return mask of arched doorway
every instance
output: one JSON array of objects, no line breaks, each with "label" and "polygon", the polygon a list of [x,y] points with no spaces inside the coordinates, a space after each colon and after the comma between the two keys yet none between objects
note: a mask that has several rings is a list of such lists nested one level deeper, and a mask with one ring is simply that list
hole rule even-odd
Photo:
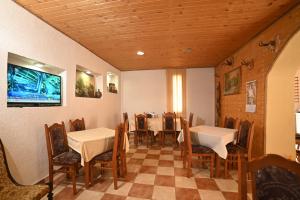
[{"label": "arched doorway", "polygon": [[294,95],[294,77],[300,67],[300,31],[298,31],[290,40],[279,55],[267,77],[266,122],[266,152],[267,154],[271,153],[278,154],[291,159],[295,159],[295,118]]}]

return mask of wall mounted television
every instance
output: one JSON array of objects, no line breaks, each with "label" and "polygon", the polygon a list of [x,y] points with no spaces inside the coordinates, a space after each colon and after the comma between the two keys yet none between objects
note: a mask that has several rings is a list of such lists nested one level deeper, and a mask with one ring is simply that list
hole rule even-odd
[{"label": "wall mounted television", "polygon": [[23,67],[8,63],[7,78],[7,107],[28,107],[57,106],[61,106],[62,102],[61,83],[61,77],[57,75],[52,74],[31,69]]}]

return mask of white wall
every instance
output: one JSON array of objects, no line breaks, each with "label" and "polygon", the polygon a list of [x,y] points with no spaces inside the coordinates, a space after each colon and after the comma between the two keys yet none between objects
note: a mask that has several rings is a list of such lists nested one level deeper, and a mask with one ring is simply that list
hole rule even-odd
[{"label": "white wall", "polygon": [[204,124],[209,125],[214,125],[215,117],[215,87],[214,68],[194,68],[192,69],[187,69],[187,79],[186,77],[187,83],[187,113],[192,112],[194,113],[194,125]]},{"label": "white wall", "polygon": [[133,118],[134,113],[153,112],[160,114],[166,111],[166,78],[166,74],[165,70],[143,70],[141,71],[132,71],[122,72],[121,75],[122,76],[121,81],[122,88],[121,91],[122,98],[121,108],[122,112],[128,112],[129,118]]},{"label": "white wall", "polygon": [[[69,38],[57,31],[10,0],[1,0],[0,5],[0,92],[0,136],[5,146],[9,161],[9,164],[13,174],[17,180],[24,184],[31,184],[36,182],[48,175],[48,162],[44,128],[45,123],[50,124],[56,122],[64,121],[68,125],[68,120],[80,117],[85,118],[87,128],[91,128],[101,126],[112,128],[120,121],[120,94],[110,94],[104,90],[103,99],[75,98],[75,84],[76,66],[77,64],[85,67],[96,73],[105,75],[109,71],[120,75],[120,71],[114,68]],[[7,60],[8,52],[14,53],[46,63],[66,70],[66,82],[64,94],[65,106],[57,107],[21,108],[7,108],[6,104],[7,80],[6,76],[7,72]]]},{"label": "white wall", "polygon": [[[167,110],[166,87],[166,70],[142,70],[140,71],[129,71],[121,73],[122,79],[122,88],[121,92],[122,96],[122,101],[121,106],[122,112],[128,112],[129,118],[133,117],[134,113],[153,112],[160,114]],[[194,112],[194,124],[203,124],[214,125],[215,90],[214,89],[214,68],[197,68],[193,69],[187,69],[187,112]]]}]

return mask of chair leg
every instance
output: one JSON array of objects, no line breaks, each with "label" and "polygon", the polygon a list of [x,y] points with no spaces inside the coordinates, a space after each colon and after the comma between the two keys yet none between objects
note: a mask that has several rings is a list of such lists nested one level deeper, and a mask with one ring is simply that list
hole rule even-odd
[{"label": "chair leg", "polygon": [[48,200],[53,200],[53,183],[50,182],[48,183],[49,187],[49,191],[47,196]]},{"label": "chair leg", "polygon": [[51,185],[50,189],[51,188],[53,188],[53,172],[54,174],[53,169],[53,165],[50,165],[49,163],[49,182]]},{"label": "chair leg", "polygon": [[229,154],[225,160],[224,165],[224,178],[227,178],[228,176],[228,161],[230,158]]},{"label": "chair leg", "polygon": [[190,178],[192,173],[191,172],[192,161],[191,158],[186,158],[188,159],[187,163],[188,161],[187,172],[187,177]]},{"label": "chair leg", "polygon": [[74,166],[70,167],[70,169],[72,178],[73,190],[73,194],[76,194],[77,193],[76,186],[76,168],[77,167]]},{"label": "chair leg", "polygon": [[118,189],[117,186],[117,173],[116,164],[113,164],[112,168],[112,172],[114,185],[114,189],[117,190]]},{"label": "chair leg", "polygon": [[137,131],[135,131],[134,134],[134,142],[137,147],[138,144],[138,138]]},{"label": "chair leg", "polygon": [[215,155],[214,154],[210,156],[210,178],[213,178],[214,173],[214,169]]}]

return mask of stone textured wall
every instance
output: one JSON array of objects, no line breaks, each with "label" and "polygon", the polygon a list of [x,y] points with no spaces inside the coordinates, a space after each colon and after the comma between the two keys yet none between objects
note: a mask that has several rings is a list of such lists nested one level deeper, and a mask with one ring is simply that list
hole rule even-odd
[{"label": "stone textured wall", "polygon": [[[221,122],[223,121],[225,116],[230,116],[237,117],[240,119],[247,119],[255,122],[255,133],[254,138],[253,156],[263,155],[265,148],[265,117],[266,95],[266,81],[268,73],[277,57],[287,42],[300,28],[300,5],[297,6],[275,22],[265,30],[259,34],[232,55],[234,58],[234,64],[231,66],[225,65],[223,60],[215,69],[216,85],[220,82],[221,95],[220,100]],[[242,59],[254,59],[254,67],[251,71],[244,66],[241,66],[241,86],[239,94],[224,96],[224,73],[228,72],[240,66]],[[257,89],[257,98],[256,113],[249,113],[245,112],[246,100],[246,82],[251,81],[256,79]],[[277,52],[273,52],[269,49],[265,47],[261,47],[258,45],[260,41],[268,41],[273,39],[278,35],[280,41]]]}]

